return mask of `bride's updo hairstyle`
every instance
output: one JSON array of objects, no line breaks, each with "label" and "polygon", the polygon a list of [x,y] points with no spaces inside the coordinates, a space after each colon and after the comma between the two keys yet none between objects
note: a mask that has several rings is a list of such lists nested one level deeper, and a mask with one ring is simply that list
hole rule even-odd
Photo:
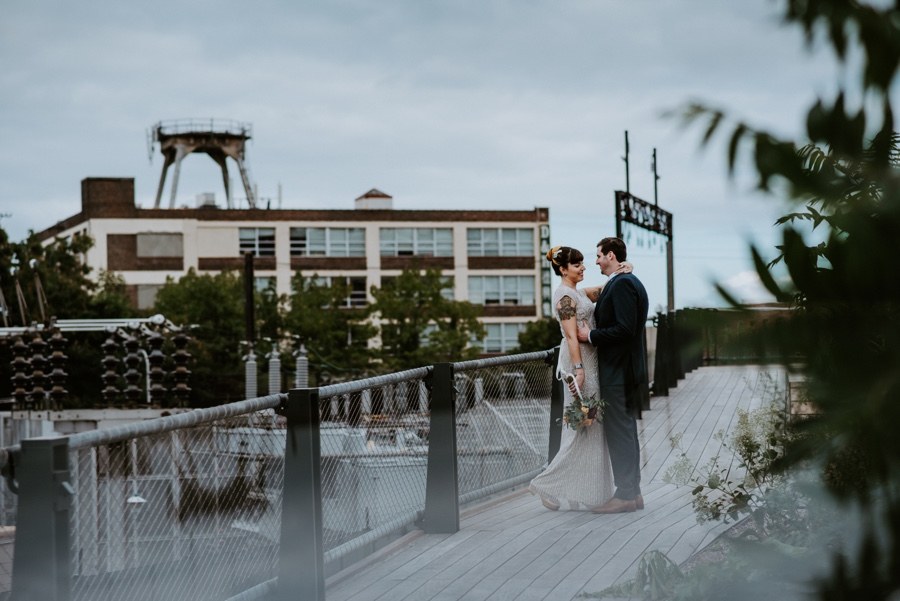
[{"label": "bride's updo hairstyle", "polygon": [[574,248],[565,246],[557,246],[550,249],[545,256],[547,260],[551,262],[551,265],[557,276],[562,276],[560,269],[574,263],[583,262],[584,256],[580,251]]}]

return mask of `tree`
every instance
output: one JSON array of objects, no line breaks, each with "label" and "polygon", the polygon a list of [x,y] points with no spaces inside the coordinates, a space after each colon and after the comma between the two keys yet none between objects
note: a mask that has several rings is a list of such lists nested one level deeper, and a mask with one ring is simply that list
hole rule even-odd
[{"label": "tree", "polygon": [[284,317],[285,329],[307,348],[309,355],[311,385],[317,385],[327,379],[339,379],[343,380],[361,377],[367,373],[372,353],[368,350],[368,343],[376,331],[366,320],[367,314],[366,309],[346,306],[350,290],[344,280],[336,279],[329,285],[320,284],[315,277],[308,278],[298,272],[293,279],[293,293],[289,299],[289,307]]},{"label": "tree", "polygon": [[201,407],[242,400],[244,372],[241,357],[246,350],[240,343],[246,339],[244,328],[244,295],[242,278],[234,272],[223,272],[214,275],[198,274],[192,269],[177,281],[169,278],[165,286],[158,291],[154,309],[177,325],[190,328],[191,343],[187,348],[192,355],[190,384],[196,404]]},{"label": "tree", "polygon": [[[893,599],[900,588],[900,443],[895,427],[900,421],[900,271],[894,258],[900,250],[900,171],[891,97],[900,63],[900,7],[843,0],[786,0],[785,20],[802,28],[809,41],[824,38],[844,65],[845,80],[858,87],[854,90],[839,89],[830,100],[821,98],[807,111],[807,140],[798,144],[740,122],[730,125],[724,112],[692,104],[685,113],[688,120],[705,122],[705,142],[728,125],[727,160],[731,171],[748,148],[762,191],[784,190],[800,208],[777,221],[782,233],[779,261],[787,268],[788,282],[778,282],[756,248],[750,249],[760,278],[776,297],[797,307],[789,321],[764,334],[787,366],[801,360],[801,369],[807,376],[809,399],[820,408],[821,416],[802,425],[799,440],[787,454],[785,467],[797,467],[802,460],[824,466],[823,481],[837,498],[862,510],[865,534],[859,549],[840,548],[831,576],[817,583],[822,599]],[[806,242],[810,227],[821,232],[821,242]],[[850,109],[849,96],[863,99]]]},{"label": "tree", "polygon": [[[83,256],[93,245],[92,238],[82,235],[66,239],[58,238],[45,244],[33,234],[20,243],[10,242],[5,231],[0,229],[0,283],[5,298],[10,307],[10,321],[19,325],[28,325],[54,317],[62,319],[113,317],[112,312],[127,311],[115,317],[126,317],[136,314],[129,304],[122,280],[115,278],[108,274],[101,274],[96,282],[90,279],[90,269],[83,260]],[[19,282],[25,303],[23,308],[18,301],[15,286],[15,280]],[[36,275],[44,295],[39,302]],[[44,317],[39,305],[44,302]],[[23,312],[26,323],[21,323]]]},{"label": "tree", "polygon": [[[90,269],[83,261],[84,254],[91,248],[93,241],[89,236],[75,236],[69,239],[58,238],[45,243],[32,234],[22,242],[11,242],[6,232],[0,227],[0,289],[9,309],[7,320],[10,326],[31,325],[35,323],[47,323],[51,318],[62,319],[118,318],[137,315],[128,300],[123,281],[103,272],[96,282],[90,279]],[[66,385],[69,395],[64,407],[84,407],[99,404],[101,387],[100,372],[102,333],[68,333],[65,351],[67,357],[66,370],[69,375]],[[3,340],[0,356],[0,396],[8,396],[11,392],[8,341]],[[24,304],[20,302],[15,282],[18,282]],[[72,377],[76,374],[96,374],[96,377]],[[39,303],[38,280],[43,294]]]},{"label": "tree", "polygon": [[456,361],[477,356],[479,350],[469,344],[473,339],[480,340],[486,334],[478,318],[480,309],[467,301],[448,300],[441,292],[449,286],[438,269],[406,269],[396,278],[370,291],[375,300],[370,309],[381,339],[381,345],[378,355],[385,369],[391,371],[406,369],[447,361]]},{"label": "tree", "polygon": [[560,329],[559,322],[549,316],[536,321],[528,322],[523,330],[518,337],[518,346],[515,352],[519,353],[544,351],[559,346],[562,336]]}]

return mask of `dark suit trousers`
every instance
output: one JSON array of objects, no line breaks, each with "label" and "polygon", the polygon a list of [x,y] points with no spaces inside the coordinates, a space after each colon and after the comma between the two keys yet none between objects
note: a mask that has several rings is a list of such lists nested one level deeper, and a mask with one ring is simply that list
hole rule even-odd
[{"label": "dark suit trousers", "polygon": [[640,451],[635,413],[628,410],[625,386],[601,386],[601,396],[607,403],[603,416],[603,425],[611,460],[616,489],[615,498],[631,500],[641,493],[640,486]]}]

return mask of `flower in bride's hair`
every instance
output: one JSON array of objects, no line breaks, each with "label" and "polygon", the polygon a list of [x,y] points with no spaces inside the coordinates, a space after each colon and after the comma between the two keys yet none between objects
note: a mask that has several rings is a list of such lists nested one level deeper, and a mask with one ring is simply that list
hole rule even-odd
[{"label": "flower in bride's hair", "polygon": [[559,259],[562,255],[562,246],[553,246],[547,254],[547,258],[555,265],[559,265]]},{"label": "flower in bride's hair", "polygon": [[562,248],[561,246],[556,246],[547,251],[546,258],[554,264],[559,266],[559,257],[561,256]]}]

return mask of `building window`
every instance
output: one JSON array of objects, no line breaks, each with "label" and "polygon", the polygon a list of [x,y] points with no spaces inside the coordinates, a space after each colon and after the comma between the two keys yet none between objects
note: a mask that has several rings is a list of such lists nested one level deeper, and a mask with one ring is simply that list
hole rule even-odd
[{"label": "building window", "polygon": [[138,233],[136,236],[136,257],[183,257],[183,235],[180,233]]},{"label": "building window", "polygon": [[535,285],[533,276],[469,276],[469,301],[475,304],[488,305],[526,305],[530,306],[535,304]]},{"label": "building window", "polygon": [[292,256],[365,257],[365,230],[361,228],[329,228],[315,227],[301,228],[290,228],[290,251]]},{"label": "building window", "polygon": [[151,284],[138,284],[136,287],[136,293],[137,309],[144,310],[152,309],[154,306],[158,292],[163,288],[163,285]]},{"label": "building window", "polygon": [[496,256],[534,256],[534,230],[527,228],[468,228],[467,233],[467,252],[469,257]]},{"label": "building window", "polygon": [[519,333],[523,331],[525,327],[525,323],[501,323],[499,324],[485,324],[486,336],[482,343],[483,352],[488,353],[502,353],[509,352],[517,348],[519,344],[518,339]]},{"label": "building window", "polygon": [[314,285],[318,287],[327,288],[338,282],[344,283],[348,287],[349,293],[344,300],[343,306],[357,308],[367,306],[367,300],[366,277],[347,277],[329,276],[323,277],[317,276],[310,279]]},{"label": "building window", "polygon": [[275,228],[239,228],[240,252],[242,254],[249,252],[258,257],[267,256],[275,256]]},{"label": "building window", "polygon": [[[440,280],[442,284],[441,292],[441,296],[448,301],[455,301],[455,282],[453,276],[441,276]],[[383,276],[381,279],[381,286],[384,288],[388,288],[394,285],[397,278],[394,276]]]},{"label": "building window", "polygon": [[254,287],[257,292],[274,295],[276,292],[276,276],[256,276],[254,279]]},{"label": "building window", "polygon": [[380,228],[380,256],[413,256],[411,255],[446,257],[453,256],[452,232],[451,228]]}]

